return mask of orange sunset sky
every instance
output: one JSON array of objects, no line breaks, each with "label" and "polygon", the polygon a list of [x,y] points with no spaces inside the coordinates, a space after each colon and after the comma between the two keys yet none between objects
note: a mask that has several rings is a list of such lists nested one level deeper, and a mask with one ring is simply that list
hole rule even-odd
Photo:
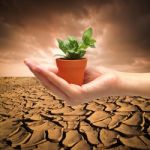
[{"label": "orange sunset sky", "polygon": [[94,36],[96,40],[96,49],[88,49],[86,56],[88,59],[88,65],[95,66],[101,65],[122,71],[135,72],[150,72],[150,0],[57,0],[53,1],[49,0],[0,0],[0,76],[32,76],[32,74],[24,64],[23,62],[24,58],[29,57],[35,59],[40,63],[46,65],[55,65],[55,59],[53,55],[56,53],[60,53],[56,41],[57,38],[64,38],[69,35],[77,36],[79,38],[81,37],[82,33],[87,27],[91,26],[94,32]]}]

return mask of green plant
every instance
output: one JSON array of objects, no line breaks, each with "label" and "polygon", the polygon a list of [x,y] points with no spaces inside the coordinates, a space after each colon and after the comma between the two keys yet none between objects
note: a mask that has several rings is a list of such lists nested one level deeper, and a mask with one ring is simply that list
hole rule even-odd
[{"label": "green plant", "polygon": [[82,36],[82,40],[78,40],[74,37],[73,36],[69,36],[66,40],[62,41],[64,40],[57,39],[59,46],[59,47],[63,52],[65,54],[64,57],[66,59],[78,59],[82,58],[85,54],[86,53],[86,49],[89,47],[95,48],[95,44],[96,40],[92,38],[93,31],[91,27],[84,31],[84,32]]}]

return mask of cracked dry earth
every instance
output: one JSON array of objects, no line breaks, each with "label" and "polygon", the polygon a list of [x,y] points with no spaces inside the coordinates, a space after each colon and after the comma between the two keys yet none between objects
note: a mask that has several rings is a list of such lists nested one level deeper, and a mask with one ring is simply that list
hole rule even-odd
[{"label": "cracked dry earth", "polygon": [[56,96],[52,95],[52,93],[44,88],[35,78],[5,78],[0,78],[0,149],[5,150],[15,150],[13,149],[21,150],[63,150],[65,149],[78,150],[82,149],[87,150],[111,150],[150,149],[150,99],[135,96],[133,97],[103,97],[81,105],[75,106],[69,106]]}]

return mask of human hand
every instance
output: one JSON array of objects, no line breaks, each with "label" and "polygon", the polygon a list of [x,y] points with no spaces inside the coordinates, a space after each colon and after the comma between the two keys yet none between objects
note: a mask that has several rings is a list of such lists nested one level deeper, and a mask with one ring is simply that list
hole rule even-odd
[{"label": "human hand", "polygon": [[34,74],[43,84],[46,88],[50,90],[56,95],[67,102],[67,103],[71,105],[75,105],[91,101],[93,99],[99,98],[99,97],[103,96],[118,95],[119,91],[118,85],[119,79],[118,72],[114,70],[105,68],[103,67],[99,67],[99,69],[95,69],[91,67],[88,67],[85,71],[84,84],[81,86],[73,84],[70,84],[66,81],[57,75],[58,70],[57,69],[57,68],[53,66],[54,67],[45,68],[40,65],[36,62],[30,59],[25,59],[25,63]]}]

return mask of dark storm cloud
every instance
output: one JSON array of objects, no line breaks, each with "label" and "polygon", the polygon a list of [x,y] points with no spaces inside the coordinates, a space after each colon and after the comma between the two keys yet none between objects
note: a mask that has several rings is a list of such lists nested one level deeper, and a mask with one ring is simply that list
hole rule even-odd
[{"label": "dark storm cloud", "polygon": [[[11,50],[13,48],[20,49],[16,47],[18,45],[17,39],[15,40],[14,36],[18,34],[26,35],[27,34],[35,38],[37,43],[42,47],[47,47],[49,43],[53,47],[52,43],[53,44],[50,39],[53,39],[53,35],[51,35],[55,32],[59,32],[60,34],[69,32],[76,35],[79,34],[79,29],[80,27],[76,25],[77,19],[81,19],[87,16],[88,16],[88,12],[85,8],[85,6],[86,2],[78,1],[79,2],[66,0],[64,1],[49,1],[27,0],[1,0],[0,3],[0,37],[1,49],[6,50],[6,46],[7,47],[11,46]],[[17,44],[16,46],[12,46],[11,44],[12,42],[16,44]]]},{"label": "dark storm cloud", "polygon": [[[150,24],[150,1],[148,0],[112,0],[94,0],[90,1],[86,0],[62,0],[64,1],[58,0],[52,1],[46,0],[42,1],[42,0],[1,0],[0,3],[0,20],[11,24],[24,25],[29,24],[31,23],[27,21],[36,20],[40,20],[37,22],[45,23],[45,21],[52,21],[52,24],[55,20],[55,15],[60,17],[64,15],[68,13],[74,15],[71,17],[76,17],[76,19],[80,19],[94,15],[98,15],[97,21],[102,21],[102,23],[118,24],[121,25],[129,30],[133,32],[136,31],[136,35],[134,34],[136,38],[133,40],[141,40],[145,39],[142,37],[145,37],[149,39],[150,34],[148,28]],[[90,14],[88,10],[92,9],[91,14]],[[68,23],[70,20],[70,18],[68,18]]]},{"label": "dark storm cloud", "polygon": [[[103,24],[103,33],[102,38],[103,42],[101,43],[103,47],[103,51],[102,52],[101,57],[105,58],[105,64],[134,64],[136,60],[141,58],[144,59],[150,59],[150,5],[150,1],[146,0],[142,1],[134,0],[115,0],[110,2],[113,2],[111,3],[107,3],[107,5],[103,5],[100,10],[96,9],[96,13],[98,14],[96,18],[98,22]],[[98,8],[96,4],[94,8]]]},{"label": "dark storm cloud", "polygon": [[137,48],[141,48],[144,50],[149,50],[150,48],[150,23],[150,1],[146,0],[141,0],[143,1],[137,0],[129,0],[125,1],[119,0],[118,1],[114,1],[113,5],[108,5],[103,7],[101,11],[103,12],[104,16],[101,20],[101,18],[99,19],[108,24],[110,24],[110,28],[113,33],[112,36],[115,36],[116,33],[117,37],[114,38],[118,38],[116,41],[129,45],[132,45]]},{"label": "dark storm cloud", "polygon": [[[92,26],[94,30],[94,35],[97,41],[97,48],[91,52],[91,62],[94,61],[103,65],[112,65],[122,67],[118,65],[126,65],[126,67],[132,66],[133,68],[137,68],[138,66],[143,65],[143,70],[150,71],[147,66],[150,64],[149,60],[150,54],[150,0],[57,0],[53,1],[49,0],[0,0],[0,51],[1,55],[0,62],[21,60],[30,54],[31,55],[37,51],[41,51],[41,49],[46,52],[49,47],[57,47],[54,41],[57,37],[64,38],[68,35],[80,36],[82,31],[88,26]],[[142,70],[141,66],[139,70]]]},{"label": "dark storm cloud", "polygon": [[[2,2],[1,0],[1,10],[0,8],[1,14],[1,15],[5,16],[2,19],[6,22],[13,24],[22,25],[22,26],[27,24],[30,23],[31,20],[35,20],[39,22],[44,25],[46,21],[46,24],[48,21],[53,23],[55,20],[55,16],[57,16],[57,14],[60,18],[65,14],[71,13],[75,17],[82,19],[82,17],[84,17],[88,15],[88,12],[86,11],[84,3],[81,2],[83,1],[71,1],[67,0],[61,1],[55,0],[57,1],[52,1],[28,0],[21,0],[23,1],[17,0],[8,1],[3,0]],[[71,18],[68,18],[68,22],[69,20]]]},{"label": "dark storm cloud", "polygon": [[[72,24],[76,21],[81,20],[85,18],[88,18],[97,16],[97,24],[111,25],[107,27],[109,27],[112,33],[112,36],[117,36],[116,44],[113,40],[114,45],[120,43],[137,46],[139,50],[139,48],[146,50],[150,48],[150,28],[149,30],[150,22],[150,1],[148,0],[105,0],[94,0],[90,1],[86,0],[62,0],[64,1],[59,0],[51,1],[47,0],[41,1],[43,0],[1,0],[0,5],[0,12],[1,16],[0,19],[1,23],[7,23],[12,25],[21,26],[25,28],[32,28],[34,31],[34,27],[40,28],[49,29],[54,28],[55,31],[58,28],[62,33],[61,26],[62,26],[65,32],[69,31],[71,33],[78,34],[79,30],[78,29],[83,27],[76,26]],[[66,29],[64,24],[63,19],[66,14],[70,14],[67,21],[72,25],[66,24]],[[1,34],[7,34],[7,29],[2,29]],[[71,23],[71,17],[74,19]],[[87,10],[92,10],[90,12]]]}]

